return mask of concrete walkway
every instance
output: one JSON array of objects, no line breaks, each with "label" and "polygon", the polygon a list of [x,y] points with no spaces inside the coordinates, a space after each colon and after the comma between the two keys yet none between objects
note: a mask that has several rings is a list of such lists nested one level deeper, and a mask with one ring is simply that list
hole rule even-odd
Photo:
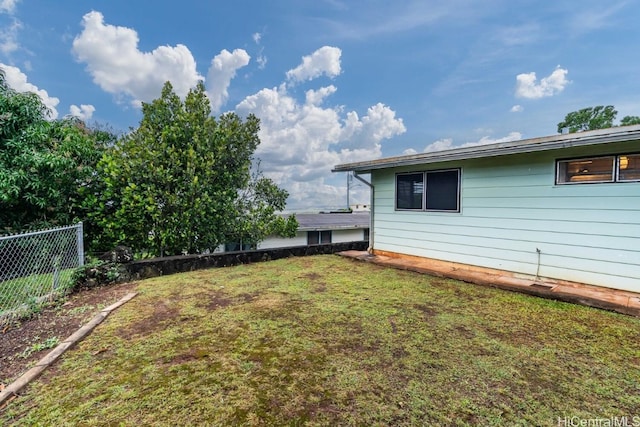
[{"label": "concrete walkway", "polygon": [[546,298],[570,302],[600,308],[638,317],[640,317],[640,294],[631,292],[564,281],[520,275],[504,271],[418,257],[381,254],[373,255],[363,251],[345,251],[337,254],[341,256],[390,267],[438,276],[451,278],[467,282],[519,292]]}]

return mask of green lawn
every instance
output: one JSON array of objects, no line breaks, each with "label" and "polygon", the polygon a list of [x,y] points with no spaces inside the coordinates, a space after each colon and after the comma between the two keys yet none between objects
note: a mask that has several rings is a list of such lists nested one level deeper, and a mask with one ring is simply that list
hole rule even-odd
[{"label": "green lawn", "polygon": [[329,255],[278,261],[175,275],[141,281],[138,296],[114,313],[88,337],[0,414],[0,424],[39,425],[527,425],[558,425],[558,418],[571,417],[586,419],[640,415],[640,319],[594,309],[353,261]]},{"label": "green lawn", "polygon": [[[34,274],[5,281],[0,281],[0,316],[6,313],[19,309],[24,306],[22,311],[36,309],[38,299],[55,293],[59,295],[64,294],[73,283],[72,276],[75,269],[66,269],[59,272],[57,276],[53,273]],[[54,276],[56,281],[56,286],[54,289]],[[29,314],[28,312],[18,314]]]}]

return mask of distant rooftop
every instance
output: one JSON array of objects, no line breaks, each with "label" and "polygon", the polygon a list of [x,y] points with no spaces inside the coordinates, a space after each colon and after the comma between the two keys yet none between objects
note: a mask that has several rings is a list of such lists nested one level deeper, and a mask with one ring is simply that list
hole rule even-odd
[{"label": "distant rooftop", "polygon": [[368,228],[370,224],[370,212],[355,212],[353,213],[302,213],[296,214],[296,218],[299,224],[299,230],[304,231],[329,230],[364,228]]}]

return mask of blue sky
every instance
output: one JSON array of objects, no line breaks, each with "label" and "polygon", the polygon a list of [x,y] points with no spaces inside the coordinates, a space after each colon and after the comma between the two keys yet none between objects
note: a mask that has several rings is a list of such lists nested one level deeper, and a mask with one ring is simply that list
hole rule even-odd
[{"label": "blue sky", "polygon": [[[163,81],[170,80],[182,96],[199,80],[203,79],[216,114],[233,110],[243,115],[254,112],[262,120],[260,156],[262,170],[290,192],[289,210],[341,207],[346,203],[346,176],[329,172],[335,164],[460,146],[514,140],[555,134],[557,124],[568,112],[593,105],[615,105],[619,119],[626,115],[640,115],[640,24],[640,1],[563,0],[549,1],[467,0],[368,0],[181,1],[61,0],[0,0],[0,64],[13,88],[38,92],[57,118],[70,114],[123,131],[136,126],[141,118],[139,104],[158,97]],[[362,184],[352,190],[352,202],[368,202],[367,189]]]}]

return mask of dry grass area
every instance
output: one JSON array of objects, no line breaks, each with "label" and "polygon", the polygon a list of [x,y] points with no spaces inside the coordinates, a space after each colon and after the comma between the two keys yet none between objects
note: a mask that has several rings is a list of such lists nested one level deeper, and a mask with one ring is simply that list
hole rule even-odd
[{"label": "dry grass area", "polygon": [[285,260],[175,275],[142,281],[135,289],[141,294],[118,310],[0,414],[0,424],[35,425],[530,425],[558,425],[558,418],[575,417],[586,419],[640,415],[640,319],[594,309],[382,267],[329,255]]}]

